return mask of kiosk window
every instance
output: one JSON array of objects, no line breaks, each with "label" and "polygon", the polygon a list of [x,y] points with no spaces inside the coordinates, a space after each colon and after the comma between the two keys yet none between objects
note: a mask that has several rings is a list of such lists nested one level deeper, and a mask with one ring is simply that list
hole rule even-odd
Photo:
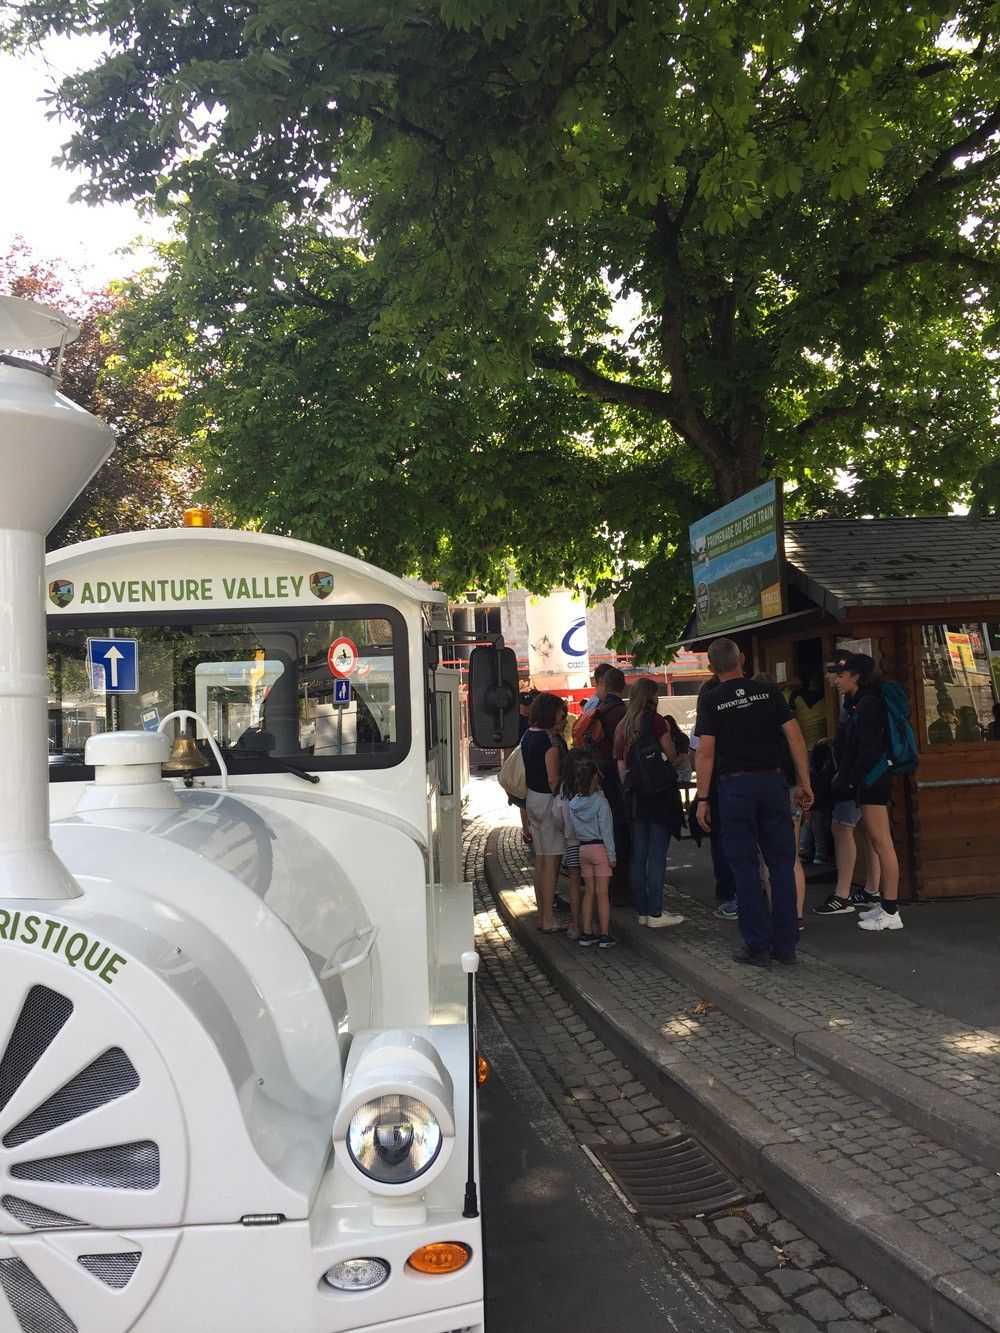
[{"label": "kiosk window", "polygon": [[[86,738],[107,730],[156,729],[161,718],[181,707],[202,715],[221,748],[234,750],[233,772],[267,769],[270,756],[311,769],[385,767],[400,762],[408,750],[410,730],[405,628],[397,612],[381,607],[293,620],[260,612],[250,621],[243,612],[231,619],[155,621],[136,616],[133,623],[58,618],[49,621],[48,644],[50,763],[53,777],[77,776],[55,770],[82,765]],[[105,688],[102,673],[90,671],[87,658],[88,638],[134,638],[138,645],[138,692],[121,695]],[[336,640],[347,641],[335,663],[341,674],[332,673],[327,656]]]},{"label": "kiosk window", "polygon": [[932,623],[921,627],[924,704],[926,723],[926,743],[933,746],[1000,740],[1000,624],[975,623]]}]

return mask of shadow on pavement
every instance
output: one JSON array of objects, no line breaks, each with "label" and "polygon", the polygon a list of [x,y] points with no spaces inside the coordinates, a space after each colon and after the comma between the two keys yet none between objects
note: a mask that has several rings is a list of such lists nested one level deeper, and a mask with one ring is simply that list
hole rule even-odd
[{"label": "shadow on pavement", "polygon": [[[857,929],[857,916],[818,917],[810,911],[832,891],[831,874],[807,875],[805,930],[801,950],[858,977],[975,1027],[1000,1027],[1000,991],[996,979],[997,941],[1000,937],[1000,898],[957,900],[902,905],[905,926],[902,931],[872,935]],[[714,904],[714,883],[707,846],[698,849],[689,837],[671,845],[666,877],[678,890],[708,904]],[[1000,887],[1000,864],[998,860],[998,891]]]}]

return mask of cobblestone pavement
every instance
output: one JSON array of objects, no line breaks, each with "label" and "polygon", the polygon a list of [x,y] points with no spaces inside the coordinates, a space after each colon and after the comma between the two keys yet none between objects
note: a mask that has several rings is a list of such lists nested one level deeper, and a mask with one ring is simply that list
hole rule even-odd
[{"label": "cobblestone pavement", "polygon": [[[665,906],[686,916],[683,930],[669,932],[671,945],[690,950],[727,977],[737,976],[742,987],[777,1002],[789,1013],[817,1028],[830,1030],[890,1066],[898,1067],[995,1115],[1000,1096],[1000,1031],[970,1028],[951,1017],[897,995],[821,961],[811,952],[808,925],[799,949],[809,956],[809,966],[776,975],[739,966],[732,961],[731,951],[737,941],[735,930],[722,931],[707,905],[687,895],[672,891],[665,893]],[[667,879],[681,877],[667,865]],[[881,941],[877,936],[870,941],[876,948]]]},{"label": "cobblestone pavement", "polygon": [[[483,962],[480,993],[572,1134],[582,1144],[650,1142],[683,1126],[610,1052],[555,990],[502,923],[485,882],[486,843],[492,825],[510,820],[506,812],[469,820],[466,829],[466,877],[475,884],[477,943]],[[736,1324],[749,1330],[774,1330],[778,1333],[862,1333],[916,1333],[912,1325],[895,1314],[770,1205],[761,1199],[744,1207],[701,1218],[644,1224],[649,1233],[730,1312]],[[635,984],[637,1004],[648,1002],[646,980],[656,980],[654,967],[634,961],[642,976],[628,977],[628,968],[617,952],[591,961],[602,972],[613,965],[625,984]],[[697,1025],[695,998],[678,994],[672,998],[672,1023]],[[512,829],[505,845],[514,849],[518,831]]]},{"label": "cobblestone pavement", "polygon": [[[793,1056],[715,1008],[698,1014],[699,996],[621,944],[609,956],[563,943],[577,967],[612,986],[622,1006],[655,1028],[668,1041],[789,1136],[814,1149],[815,1157],[876,1194],[886,1208],[912,1221],[982,1273],[992,1277],[1000,1271],[1000,1178],[996,1173],[935,1142],[819,1071],[807,1068]],[[533,903],[530,874],[516,830],[500,829],[499,852],[507,883],[515,887],[526,912]],[[807,986],[816,970],[811,964],[798,970],[774,969],[770,998],[784,1002],[783,987]]]}]

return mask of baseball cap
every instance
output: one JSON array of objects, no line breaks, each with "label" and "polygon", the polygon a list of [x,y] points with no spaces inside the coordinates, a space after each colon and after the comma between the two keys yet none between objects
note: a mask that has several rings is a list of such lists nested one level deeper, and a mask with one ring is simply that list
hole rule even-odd
[{"label": "baseball cap", "polygon": [[850,672],[862,675],[871,673],[874,669],[875,664],[873,658],[867,654],[855,653],[842,653],[835,658],[832,665],[832,669],[835,674],[840,674],[844,672]]}]

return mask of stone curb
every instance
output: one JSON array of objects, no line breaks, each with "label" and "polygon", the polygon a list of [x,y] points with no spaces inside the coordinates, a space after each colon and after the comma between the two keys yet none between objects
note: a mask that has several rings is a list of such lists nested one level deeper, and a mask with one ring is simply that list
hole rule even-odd
[{"label": "stone curb", "polygon": [[1000,1333],[1000,1286],[962,1263],[953,1253],[907,1219],[881,1206],[877,1181],[866,1188],[817,1160],[807,1147],[776,1128],[743,1099],[675,1050],[655,1031],[618,1004],[611,989],[567,958],[564,945],[543,935],[513,911],[497,852],[498,830],[489,834],[485,862],[487,880],[506,926],[597,1035],[664,1104],[695,1131],[728,1167],[763,1191],[778,1208],[896,1310],[927,1333]]},{"label": "stone curb", "polygon": [[[792,1013],[740,984],[691,951],[664,938],[666,932],[649,932],[619,911],[614,918],[617,935],[636,952],[697,991],[698,996],[715,1004],[728,1016],[748,1026],[814,1068],[833,1077],[848,1090],[889,1110],[893,1115],[942,1145],[1000,1173],[1000,1119],[957,1095],[884,1061],[842,1036]],[[809,966],[824,966],[810,959]]]}]

